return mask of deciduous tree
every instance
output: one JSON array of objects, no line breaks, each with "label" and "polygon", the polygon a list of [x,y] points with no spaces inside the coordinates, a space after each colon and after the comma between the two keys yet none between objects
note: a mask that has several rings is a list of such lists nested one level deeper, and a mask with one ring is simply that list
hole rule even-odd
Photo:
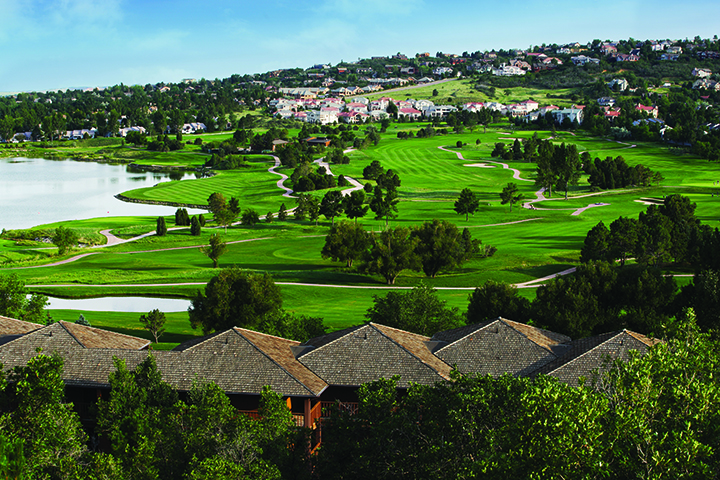
[{"label": "deciduous tree", "polygon": [[373,305],[365,315],[370,321],[427,336],[431,336],[437,332],[452,329],[463,325],[463,319],[457,307],[450,308],[446,306],[446,302],[438,299],[436,290],[422,283],[408,292],[390,291],[384,298],[373,294]]},{"label": "deciduous tree", "polygon": [[139,320],[142,325],[153,337],[155,339],[155,343],[158,343],[160,337],[165,331],[164,326],[166,322],[165,314],[158,309],[154,309],[147,314],[144,314],[140,316]]},{"label": "deciduous tree", "polygon": [[326,236],[325,243],[321,253],[323,258],[330,258],[334,261],[339,261],[346,262],[346,267],[352,267],[354,260],[361,258],[368,248],[370,244],[370,236],[365,230],[361,224],[354,223],[343,221],[331,227],[330,233]]},{"label": "deciduous tree", "polygon": [[208,245],[200,247],[200,251],[209,258],[213,261],[213,268],[218,268],[218,263],[219,257],[223,255],[227,249],[227,245],[222,239],[219,234],[215,233],[210,236]]},{"label": "deciduous tree", "polygon": [[72,249],[78,243],[78,236],[76,232],[61,225],[55,229],[52,239],[53,244],[58,247],[58,255],[64,255],[67,251]]},{"label": "deciduous tree", "polygon": [[368,272],[382,275],[390,286],[394,284],[398,275],[405,269],[420,270],[422,265],[419,258],[415,252],[415,248],[418,240],[412,237],[409,229],[402,227],[397,227],[392,229],[387,229],[372,236],[372,244],[366,260],[365,268]]},{"label": "deciduous tree", "polygon": [[507,184],[507,186],[503,188],[502,192],[500,194],[501,204],[510,204],[510,211],[512,211],[512,206],[514,203],[522,201],[524,195],[518,193],[518,189],[517,184],[511,182]]},{"label": "deciduous tree", "polygon": [[204,292],[198,291],[192,300],[189,310],[191,324],[193,328],[201,327],[204,333],[209,333],[213,331],[221,331],[236,326],[246,328],[254,328],[261,323],[267,315],[276,315],[282,307],[282,300],[279,288],[268,274],[249,273],[236,268],[223,269],[223,270],[209,281],[205,288]]}]

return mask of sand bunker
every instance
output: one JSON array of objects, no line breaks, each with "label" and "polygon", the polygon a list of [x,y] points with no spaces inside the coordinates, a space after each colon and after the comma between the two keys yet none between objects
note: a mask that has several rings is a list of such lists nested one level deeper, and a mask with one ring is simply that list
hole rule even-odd
[{"label": "sand bunker", "polygon": [[464,164],[464,166],[469,167],[489,168],[495,168],[495,166],[493,165],[489,165],[485,163],[477,163],[473,164]]}]

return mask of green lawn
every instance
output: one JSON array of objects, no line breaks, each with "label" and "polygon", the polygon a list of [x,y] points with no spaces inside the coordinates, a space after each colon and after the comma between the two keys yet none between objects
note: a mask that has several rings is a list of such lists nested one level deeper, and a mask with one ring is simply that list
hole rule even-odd
[{"label": "green lawn", "polygon": [[[330,166],[333,172],[362,180],[362,169],[375,159],[397,172],[401,180],[398,217],[390,222],[391,226],[413,226],[434,218],[451,221],[461,228],[468,227],[475,238],[498,249],[492,258],[471,260],[460,269],[428,280],[420,273],[406,271],[397,279],[397,286],[415,286],[421,281],[435,287],[473,288],[490,279],[516,283],[539,278],[577,264],[585,234],[601,220],[607,225],[620,216],[636,216],[647,207],[637,201],[643,198],[661,199],[665,194],[682,193],[697,203],[697,214],[704,223],[717,228],[720,197],[710,196],[715,181],[720,180],[720,166],[689,155],[676,155],[661,145],[638,143],[633,146],[584,135],[558,132],[556,142],[571,142],[594,157],[623,156],[630,165],[641,163],[664,174],[665,180],[659,187],[606,191],[601,195],[579,198],[591,192],[585,178],[570,191],[570,199],[563,200],[564,192],[554,192],[553,198],[534,205],[551,210],[529,210],[500,204],[499,192],[509,182],[515,182],[527,199],[535,199],[535,183],[515,180],[511,171],[490,163],[494,143],[532,136],[534,131],[514,130],[506,123],[488,129],[423,139],[400,140],[396,137],[398,130],[416,130],[424,124],[392,124],[378,146],[350,153],[350,164]],[[60,266],[13,270],[29,285],[74,285],[70,287],[45,287],[32,289],[48,294],[77,297],[107,295],[190,296],[199,286],[167,286],[171,283],[205,283],[216,273],[211,262],[199,250],[211,233],[219,232],[229,244],[227,253],[220,258],[220,267],[232,266],[271,273],[277,282],[383,287],[383,280],[323,259],[319,255],[331,222],[323,218],[316,225],[311,221],[262,223],[253,227],[234,226],[226,230],[205,228],[201,237],[192,237],[187,228],[104,249],[75,251],[65,257],[91,252],[91,256]],[[240,199],[241,208],[255,208],[261,215],[278,209],[281,203],[293,208],[295,200],[282,197],[276,185],[279,177],[266,171],[273,164],[269,156],[252,156],[248,168],[220,172],[212,178],[162,183],[157,186],[124,193],[138,199],[203,204],[215,190]],[[333,330],[362,322],[374,295],[383,295],[386,289],[352,289],[282,285],[285,309],[324,318]],[[127,237],[155,230],[155,217],[120,217],[63,223],[101,244],[100,230],[111,229],[115,234]],[[58,260],[47,244],[0,240],[1,268],[46,264]],[[481,201],[480,209],[468,221],[453,211],[453,204],[463,187],[472,189]],[[119,314],[92,321],[93,325],[138,330],[136,314]],[[173,315],[170,344],[200,332],[190,330],[186,314]],[[451,305],[466,310],[468,290],[439,290],[439,295]],[[520,171],[522,178],[534,179],[535,164],[523,162],[503,162]],[[189,165],[192,151],[167,154],[167,164]],[[368,230],[380,231],[385,224],[370,215],[361,221]],[[609,203],[572,217],[573,210],[598,202]],[[83,286],[92,284],[132,286],[99,288]],[[202,136],[206,140],[224,138],[225,134]],[[454,146],[459,139],[466,144],[458,151]],[[490,168],[466,166],[485,162]],[[521,294],[532,297],[534,290],[527,289]],[[550,132],[537,132],[541,138],[547,138]],[[453,145],[449,152],[437,147]],[[80,312],[67,313],[75,319]],[[461,82],[447,82],[449,88]],[[167,217],[170,228],[174,219]]]}]

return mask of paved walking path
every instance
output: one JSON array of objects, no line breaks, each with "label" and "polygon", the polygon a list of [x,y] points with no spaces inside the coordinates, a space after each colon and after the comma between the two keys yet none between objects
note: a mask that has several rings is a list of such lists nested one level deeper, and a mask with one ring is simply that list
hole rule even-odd
[{"label": "paved walking path", "polygon": [[[513,173],[513,178],[521,181],[534,182],[534,180],[522,178],[520,170],[512,168],[510,168],[508,164],[503,163],[489,160],[482,160],[486,163],[491,163],[495,164],[500,165],[505,169],[510,169]],[[462,152],[454,151],[444,147],[440,146],[439,149],[448,152],[456,154],[459,159],[465,161],[470,161],[463,157]]]}]

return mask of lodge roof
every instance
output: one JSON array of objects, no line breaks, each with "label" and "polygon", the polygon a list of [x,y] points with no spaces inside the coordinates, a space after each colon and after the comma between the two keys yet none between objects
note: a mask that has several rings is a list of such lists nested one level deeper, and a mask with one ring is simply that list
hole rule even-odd
[{"label": "lodge roof", "polygon": [[451,367],[433,354],[428,345],[431,338],[374,323],[368,323],[312,339],[301,345],[307,348],[298,355],[298,360],[317,374],[330,385],[355,386],[381,378],[390,378],[396,375],[400,377],[398,387],[409,387],[411,382],[427,384],[450,378]]},{"label": "lodge roof", "polygon": [[621,330],[573,341],[568,352],[564,355],[532,372],[531,377],[543,373],[570,384],[574,384],[582,377],[590,380],[595,370],[602,370],[607,368],[607,359],[617,359],[625,361],[629,359],[629,351],[634,350],[644,354],[649,347],[659,343],[659,340],[649,338],[641,334],[625,330]]},{"label": "lodge roof", "polygon": [[558,358],[568,350],[571,339],[566,336],[499,317],[493,320],[438,333],[431,339],[439,343],[433,353],[447,363],[456,366],[461,373],[473,373],[497,375],[508,373],[518,376],[523,376]]}]

